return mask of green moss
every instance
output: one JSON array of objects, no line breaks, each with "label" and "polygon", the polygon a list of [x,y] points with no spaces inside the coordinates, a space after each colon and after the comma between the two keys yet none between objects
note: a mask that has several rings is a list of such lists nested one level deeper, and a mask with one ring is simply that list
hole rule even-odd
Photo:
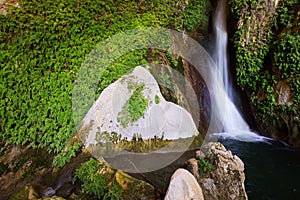
[{"label": "green moss", "polygon": [[[0,99],[0,119],[1,128],[0,139],[7,144],[21,144],[36,148],[47,147],[49,152],[53,152],[57,154],[63,150],[68,141],[76,131],[72,111],[72,91],[78,70],[88,54],[96,47],[98,43],[116,34],[129,29],[151,26],[160,26],[173,28],[179,30],[182,25],[182,6],[171,0],[157,1],[148,0],[142,1],[113,1],[91,0],[82,1],[70,0],[52,0],[48,1],[26,0],[20,0],[20,8],[11,8],[6,16],[0,14]],[[146,49],[132,52],[119,58],[100,75],[96,98],[105,87],[136,66],[146,63]],[[138,116],[133,115],[133,120]]]},{"label": "green moss", "polygon": [[202,28],[208,25],[208,21],[209,17],[207,11],[208,1],[206,0],[191,0],[186,7],[185,11],[184,12],[184,28],[189,31],[193,31],[194,29],[198,27],[202,27]]},{"label": "green moss", "polygon": [[[299,17],[297,17],[297,9],[298,0],[289,1],[285,0],[279,2],[275,11],[263,1],[259,0],[244,1],[230,0],[231,17],[236,20],[238,27],[234,35],[234,44],[236,51],[236,63],[237,81],[241,88],[247,91],[250,96],[251,102],[256,108],[258,113],[257,117],[264,126],[269,126],[274,121],[283,121],[282,116],[287,116],[294,115],[299,103],[299,68],[300,52],[299,27]],[[279,105],[277,101],[278,92],[276,86],[279,81],[287,82],[291,88],[292,105]],[[264,18],[259,18],[260,13],[266,16]]]},{"label": "green moss", "polygon": [[204,173],[212,171],[212,164],[202,158],[199,158],[198,161],[198,166],[200,175],[204,174]]},{"label": "green moss", "polygon": [[158,104],[160,103],[160,97],[157,95],[155,95],[155,103]]},{"label": "green moss", "polygon": [[100,166],[97,160],[96,160],[92,158],[90,160],[82,164],[75,172],[74,178],[73,179],[73,183],[79,180],[83,183],[82,188],[83,192],[91,196],[92,197],[97,197],[97,199],[112,199],[116,200],[121,199],[122,195],[122,189],[120,185],[115,183],[113,183],[109,185],[106,184],[106,177],[102,174],[99,173],[98,170]]},{"label": "green moss", "polygon": [[65,165],[67,163],[74,157],[76,156],[76,152],[79,150],[80,146],[81,145],[77,142],[75,142],[70,146],[68,146],[65,150],[61,152],[57,155],[54,157],[53,164],[54,166],[61,167]]},{"label": "green moss", "polygon": [[282,38],[274,42],[274,63],[279,70],[281,71],[280,78],[284,79],[285,78],[293,77],[297,75],[299,75],[300,63],[300,35],[298,35],[284,34]]},{"label": "green moss", "polygon": [[142,135],[138,134],[134,134],[131,140],[132,141],[126,141],[128,140],[124,139],[117,143],[117,147],[121,149],[123,149],[127,151],[134,152],[145,153],[155,151],[160,149],[164,147],[169,144],[170,144],[171,141],[163,138],[165,137],[160,137],[154,136],[154,138],[148,139],[142,139]]},{"label": "green moss", "polygon": [[122,111],[118,114],[118,119],[117,119],[121,124],[123,127],[127,127],[129,123],[131,123],[137,120],[141,117],[145,115],[144,114],[147,108],[148,104],[148,99],[143,96],[144,84],[142,84],[137,86],[133,93],[127,101],[124,106]]}]

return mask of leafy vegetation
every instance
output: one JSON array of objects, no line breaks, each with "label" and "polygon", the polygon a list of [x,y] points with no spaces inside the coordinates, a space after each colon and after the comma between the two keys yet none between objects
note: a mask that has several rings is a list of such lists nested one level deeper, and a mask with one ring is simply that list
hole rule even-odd
[{"label": "leafy vegetation", "polygon": [[66,146],[69,148],[67,148],[61,152],[54,158],[53,163],[54,166],[61,167],[63,166],[71,160],[71,158],[75,157],[76,156],[76,152],[79,150],[80,146],[81,145],[77,142],[75,142],[70,146]]},{"label": "leafy vegetation", "polygon": [[160,97],[157,95],[155,95],[155,103],[158,104],[160,103]]},{"label": "leafy vegetation", "polygon": [[191,0],[187,6],[184,12],[184,28],[189,31],[193,31],[195,28],[199,27],[203,27],[208,25],[209,18],[207,6],[208,6],[208,0]]},{"label": "leafy vegetation", "polygon": [[106,133],[111,143],[107,142],[105,147],[101,142],[97,148],[98,152],[100,149],[104,152],[109,153],[115,153],[119,150],[125,150],[130,152],[141,153],[148,153],[154,151],[163,150],[161,149],[172,151],[187,150],[187,148],[193,149],[194,148],[198,148],[203,142],[203,138],[199,133],[198,135],[186,138],[180,138],[171,140],[166,138],[163,133],[159,136],[154,135],[154,137],[147,139],[143,139],[141,134],[134,134],[130,141],[127,137],[122,138],[121,136],[114,132],[110,134]]},{"label": "leafy vegetation", "polygon": [[[0,100],[0,138],[7,144],[21,144],[36,148],[47,147],[49,152],[60,153],[61,158],[55,159],[56,163],[65,163],[63,157],[72,157],[74,151],[67,153],[61,152],[76,130],[72,114],[72,91],[78,70],[88,54],[100,42],[115,34],[129,29],[153,26],[159,26],[171,28],[178,30],[182,28],[182,5],[170,0],[154,1],[147,0],[143,1],[115,1],[89,0],[85,1],[69,0],[53,0],[49,1],[27,0],[20,0],[20,8],[11,7],[7,15],[0,15]],[[99,78],[97,93],[98,96],[104,88],[129,70],[138,65],[146,63],[146,48],[122,56],[104,71]],[[133,115],[134,120],[137,115]]]},{"label": "leafy vegetation", "polygon": [[210,172],[212,169],[212,164],[202,158],[199,158],[198,161],[198,166],[200,175],[205,174],[203,173]]},{"label": "leafy vegetation", "polygon": [[[234,44],[236,51],[236,64],[237,80],[242,89],[246,89],[250,96],[252,104],[256,107],[258,113],[257,117],[264,126],[270,126],[276,119],[278,124],[283,122],[283,116],[295,116],[298,111],[299,101],[299,71],[300,53],[299,26],[299,11],[297,11],[297,4],[299,8],[299,2],[295,0],[290,1],[286,0],[280,1],[276,7],[273,7],[260,0],[240,1],[234,0],[230,0],[230,5],[232,16],[237,22],[238,26],[234,36]],[[278,86],[279,82],[287,83],[290,87],[292,92],[290,102],[283,104],[278,102],[278,94],[279,96]],[[264,17],[259,18],[259,13],[263,13]]]},{"label": "leafy vegetation", "polygon": [[300,42],[299,44],[300,39],[300,35],[295,35],[285,34],[283,37],[275,42],[275,48],[274,57],[275,61],[274,63],[281,71],[281,77],[284,78],[288,78],[288,77],[297,75],[299,73],[300,59],[299,60],[300,54],[300,46],[299,48]]},{"label": "leafy vegetation", "polygon": [[135,87],[137,88],[133,91],[133,93],[127,101],[124,106],[122,110],[118,115],[118,120],[121,124],[123,127],[127,127],[129,123],[131,123],[137,120],[141,117],[145,115],[144,114],[147,108],[148,104],[148,100],[147,98],[143,96],[144,84],[142,84]]},{"label": "leafy vegetation", "polygon": [[163,134],[162,137],[154,136],[154,138],[148,139],[143,139],[141,135],[139,134],[134,134],[131,140],[132,141],[126,141],[128,140],[124,139],[117,143],[117,147],[121,149],[123,149],[127,151],[139,153],[145,153],[158,150],[164,147],[170,143],[172,141],[165,139],[164,138]]},{"label": "leafy vegetation", "polygon": [[99,173],[98,170],[100,166],[97,160],[96,160],[92,158],[90,160],[82,164],[79,169],[76,170],[74,175],[73,182],[74,183],[78,180],[80,180],[83,184],[82,183],[82,188],[83,192],[87,194],[93,196],[98,198],[96,199],[105,199],[116,200],[121,199],[122,195],[122,189],[120,185],[115,183],[112,183],[108,185],[106,183],[106,177],[102,174]]}]

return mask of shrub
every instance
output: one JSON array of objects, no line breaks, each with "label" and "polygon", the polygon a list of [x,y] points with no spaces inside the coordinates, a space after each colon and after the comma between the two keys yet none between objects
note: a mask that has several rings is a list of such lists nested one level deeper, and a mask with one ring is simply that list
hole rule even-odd
[{"label": "shrub", "polygon": [[200,174],[201,175],[212,170],[212,164],[202,158],[199,158],[198,161],[199,172]]},{"label": "shrub", "polygon": [[82,191],[86,194],[91,195],[97,197],[97,199],[109,199],[116,200],[121,199],[122,195],[122,189],[120,185],[115,183],[113,183],[109,185],[106,184],[106,177],[98,172],[99,165],[98,161],[92,158],[90,160],[82,164],[75,172],[74,178],[73,179],[73,183],[79,180],[83,183],[82,186]]}]

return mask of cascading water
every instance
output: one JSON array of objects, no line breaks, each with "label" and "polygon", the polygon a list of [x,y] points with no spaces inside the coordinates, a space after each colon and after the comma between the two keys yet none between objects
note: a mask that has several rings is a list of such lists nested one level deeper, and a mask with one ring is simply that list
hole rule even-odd
[{"label": "cascading water", "polygon": [[[247,124],[242,117],[232,101],[233,93],[229,79],[227,52],[226,12],[227,0],[219,0],[219,2],[214,16],[215,50],[214,59],[217,67],[211,67],[210,72],[212,75],[210,82],[212,90],[210,90],[214,109],[212,109],[219,121],[223,122],[223,133],[211,134],[211,140],[221,142],[224,146],[242,159],[245,165],[245,170],[246,178],[245,185],[247,193],[249,199],[270,199],[274,200],[287,199],[299,199],[300,195],[300,183],[299,179],[300,167],[300,160],[299,162],[300,151],[289,147],[282,142],[272,139],[260,136],[252,132]],[[220,130],[218,126],[216,132]]]},{"label": "cascading water", "polygon": [[214,24],[215,44],[215,48],[214,59],[217,65],[217,69],[212,81],[213,81],[213,88],[215,100],[218,112],[218,116],[223,123],[223,128],[225,133],[222,133],[223,136],[228,136],[239,140],[248,141],[254,141],[261,140],[264,138],[256,134],[251,131],[248,125],[244,120],[240,113],[234,104],[232,100],[233,96],[233,91],[229,79],[228,65],[227,44],[228,36],[227,38],[226,22],[227,0],[220,0],[218,3],[215,14],[213,24]]}]

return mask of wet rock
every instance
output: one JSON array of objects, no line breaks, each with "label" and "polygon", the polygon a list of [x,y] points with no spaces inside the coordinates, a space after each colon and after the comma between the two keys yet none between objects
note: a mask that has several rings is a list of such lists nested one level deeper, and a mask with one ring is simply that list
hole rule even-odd
[{"label": "wet rock", "polygon": [[[210,123],[211,113],[211,102],[209,88],[210,88],[209,84],[211,77],[207,69],[207,66],[212,66],[211,58],[198,42],[195,42],[183,34],[181,35],[174,35],[172,39],[173,40],[172,44],[171,51],[180,56],[176,58],[180,61],[183,73],[186,81],[191,85],[192,89],[185,92],[190,109],[189,110],[193,117],[200,133],[204,135],[207,131]],[[192,38],[199,38],[199,37],[203,39],[201,35],[197,30]],[[196,95],[196,100],[190,97]],[[191,36],[190,33],[187,35]]]},{"label": "wet rock", "polygon": [[74,185],[70,183],[67,183],[63,185],[56,190],[56,195],[60,196],[61,197],[66,197],[70,196],[75,189],[75,186]]},{"label": "wet rock", "polygon": [[[116,171],[115,177],[116,181],[120,184],[123,190],[122,197],[122,199],[132,200],[135,199],[145,199],[149,200],[154,199],[152,200],[157,199],[157,196],[155,188],[149,184],[141,180],[135,178],[124,173],[120,171]],[[134,198],[133,196],[134,193]]]},{"label": "wet rock", "polygon": [[[100,165],[99,172],[107,177],[107,182],[111,183],[116,182],[122,187],[122,199],[126,199],[130,200],[137,199],[157,199],[156,194],[155,188],[149,184],[141,180],[135,178],[121,171],[113,169],[102,159],[100,160],[99,161]],[[133,193],[135,197],[133,199]]]},{"label": "wet rock", "polygon": [[[158,199],[157,196],[155,188],[149,184],[142,180],[140,180],[129,175],[121,171],[111,168],[109,164],[103,159],[99,159],[98,161],[99,165],[98,171],[96,172],[104,175],[106,179],[106,183],[109,185],[110,184],[114,184],[118,183],[121,186],[122,190],[122,199],[126,200],[143,199],[152,200]],[[82,192],[82,191],[79,187],[79,190],[75,190],[72,194],[66,197],[61,193],[62,194],[59,194],[59,190],[56,191],[56,195],[64,197],[68,199],[89,199],[92,197]],[[66,184],[61,188],[65,195],[72,187],[72,185],[66,185]]]},{"label": "wet rock", "polygon": [[10,200],[31,200],[38,199],[38,195],[34,188],[32,187],[34,186],[25,186],[24,188],[13,194],[11,196],[9,199]]},{"label": "wet rock", "polygon": [[203,191],[204,196],[206,200],[224,199],[229,200],[244,200],[248,199],[245,189],[244,183],[245,179],[244,168],[244,164],[236,155],[232,155],[231,151],[227,151],[225,147],[220,143],[212,143],[212,142],[203,146],[201,150],[205,155],[204,159],[211,163],[213,167],[211,171],[207,172],[200,178],[199,183]]},{"label": "wet rock", "polygon": [[195,178],[191,173],[184,169],[178,169],[173,175],[167,192],[165,198],[165,200],[191,200],[189,199],[198,200],[203,200],[203,194],[201,189]]},{"label": "wet rock", "polygon": [[8,199],[11,195],[17,191],[24,190],[25,185],[32,185],[37,182],[41,180],[41,177],[51,170],[52,164],[52,156],[47,153],[46,149],[33,149],[18,145],[19,146],[11,146],[7,149],[6,154],[0,157],[0,162],[2,167],[0,179],[0,195],[1,199]]}]

